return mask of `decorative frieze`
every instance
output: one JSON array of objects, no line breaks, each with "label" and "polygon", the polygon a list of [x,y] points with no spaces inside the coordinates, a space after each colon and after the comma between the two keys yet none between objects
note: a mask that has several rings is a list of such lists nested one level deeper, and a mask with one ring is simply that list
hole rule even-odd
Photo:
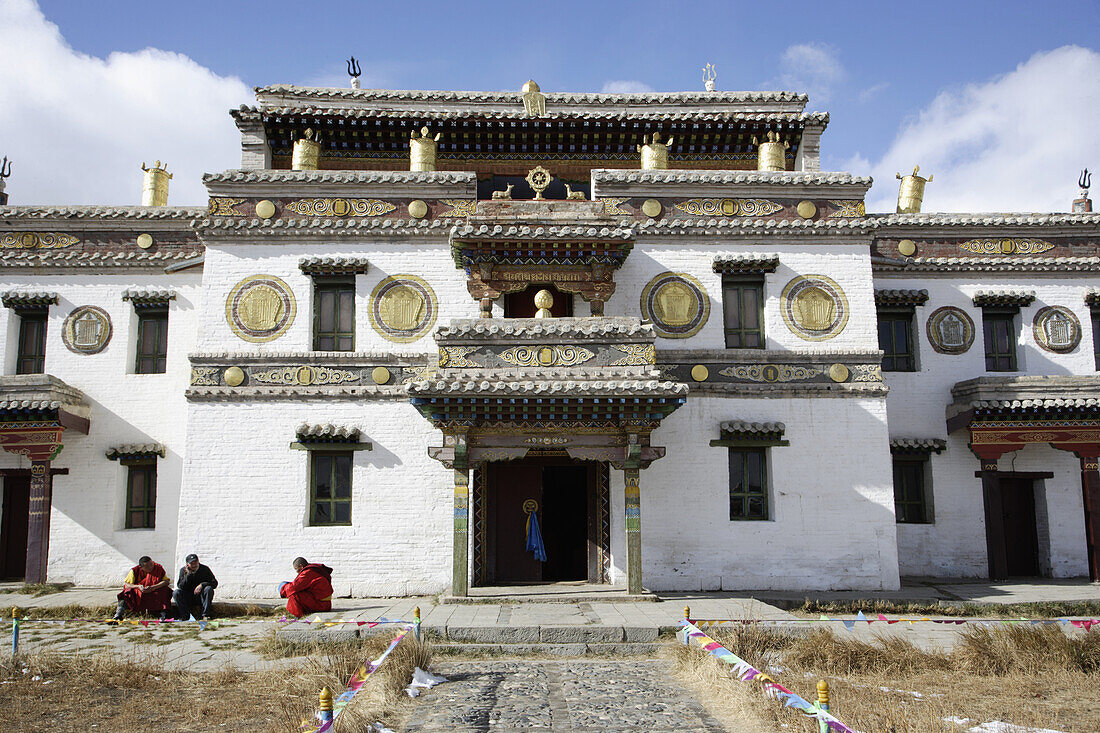
[{"label": "decorative frieze", "polygon": [[0,248],[17,249],[57,249],[69,247],[80,243],[80,239],[74,235],[56,232],[10,232],[0,235]]},{"label": "decorative frieze", "polygon": [[695,198],[684,201],[675,205],[677,209],[691,215],[706,216],[750,217],[765,216],[781,211],[784,207],[780,204],[766,199]]},{"label": "decorative frieze", "polygon": [[604,214],[610,216],[631,216],[631,212],[622,208],[621,205],[627,201],[627,198],[609,198],[600,199],[603,206]]},{"label": "decorative frieze", "polygon": [[361,375],[358,371],[337,369],[318,366],[294,366],[271,369],[266,371],[253,372],[250,378],[250,382],[262,385],[285,385],[308,386],[313,385],[320,386],[346,384],[360,381]]},{"label": "decorative frieze", "polygon": [[442,199],[441,203],[448,205],[450,209],[437,215],[442,218],[467,218],[477,213],[477,200],[453,199]]},{"label": "decorative frieze", "polygon": [[1025,255],[1041,253],[1053,249],[1055,245],[1047,241],[1039,239],[986,238],[982,239],[972,239],[960,243],[959,248],[977,255]]},{"label": "decorative frieze", "polygon": [[246,200],[242,198],[216,197],[209,198],[208,213],[213,216],[243,216],[236,207]]},{"label": "decorative frieze", "polygon": [[844,218],[860,218],[866,216],[866,209],[864,200],[830,200],[828,203],[834,208],[830,215],[831,217]]},{"label": "decorative frieze", "polygon": [[469,354],[478,350],[479,347],[449,346],[440,346],[438,354],[438,366],[441,368],[478,368],[484,366],[480,363],[468,358]]},{"label": "decorative frieze", "polygon": [[510,364],[527,367],[576,366],[591,360],[596,354],[590,350],[582,347],[566,345],[556,345],[539,347],[527,346],[519,346],[508,349],[500,353],[500,358]]},{"label": "decorative frieze", "polygon": [[824,367],[782,364],[742,364],[720,369],[719,374],[737,379],[753,382],[783,383],[808,380],[823,375]]},{"label": "decorative frieze", "polygon": [[370,217],[375,217],[384,215],[395,210],[396,206],[388,202],[376,199],[330,198],[308,198],[294,201],[284,206],[286,210],[305,216]]},{"label": "decorative frieze", "polygon": [[615,344],[611,347],[616,351],[622,352],[624,356],[615,360],[610,362],[609,366],[642,366],[655,364],[655,348],[653,344]]}]

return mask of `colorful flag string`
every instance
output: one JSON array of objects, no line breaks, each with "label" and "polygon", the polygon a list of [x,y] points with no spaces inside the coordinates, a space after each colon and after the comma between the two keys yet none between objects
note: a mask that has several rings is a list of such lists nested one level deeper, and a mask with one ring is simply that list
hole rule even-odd
[{"label": "colorful flag string", "polygon": [[707,628],[724,625],[745,624],[772,626],[791,626],[820,623],[842,623],[848,631],[853,631],[857,622],[865,622],[869,625],[880,621],[890,626],[899,623],[906,623],[911,626],[920,623],[931,623],[945,625],[959,625],[970,624],[990,627],[1003,625],[1022,624],[1038,625],[1049,624],[1071,625],[1087,632],[1100,624],[1100,619],[1072,619],[1063,617],[1048,619],[1030,619],[1023,617],[1012,619],[965,618],[934,619],[927,617],[912,618],[904,617],[891,619],[881,613],[872,619],[859,610],[855,619],[831,618],[823,614],[818,618],[797,619],[690,619],[698,628]]},{"label": "colorful flag string", "polygon": [[691,622],[686,619],[680,622],[685,636],[685,643],[693,641],[699,644],[705,652],[732,666],[731,672],[742,682],[758,681],[763,685],[765,694],[782,702],[785,707],[792,707],[811,717],[826,723],[831,730],[841,733],[857,733],[829,713],[775,682],[772,678],[731,652],[706,634]]},{"label": "colorful flag string", "polygon": [[331,729],[336,719],[343,711],[362,688],[368,678],[378,669],[393,650],[413,629],[413,625],[407,625],[390,643],[386,649],[377,659],[373,660],[367,665],[363,665],[353,674],[348,683],[347,689],[334,700],[333,709],[333,715],[330,720],[319,723],[307,720],[302,723],[301,730],[307,733],[324,733]]}]

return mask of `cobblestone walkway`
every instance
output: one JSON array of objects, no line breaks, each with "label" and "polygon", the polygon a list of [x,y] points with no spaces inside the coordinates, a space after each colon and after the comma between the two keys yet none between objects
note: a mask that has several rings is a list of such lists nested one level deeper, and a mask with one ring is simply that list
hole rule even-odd
[{"label": "cobblestone walkway", "polygon": [[685,690],[673,683],[665,662],[644,660],[618,661],[508,661],[483,660],[466,662],[443,662],[433,665],[433,670],[451,680],[423,694],[405,729],[410,732],[509,733],[546,731],[588,733],[625,733],[634,731],[692,733],[718,733],[726,730]]}]

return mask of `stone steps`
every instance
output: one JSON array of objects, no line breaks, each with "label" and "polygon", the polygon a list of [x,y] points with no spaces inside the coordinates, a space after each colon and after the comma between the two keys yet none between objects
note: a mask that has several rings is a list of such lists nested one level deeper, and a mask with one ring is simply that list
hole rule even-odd
[{"label": "stone steps", "polygon": [[434,654],[444,656],[511,657],[554,656],[567,657],[592,656],[642,656],[651,657],[656,655],[662,644],[657,642],[566,643],[503,644],[435,642],[432,647]]}]

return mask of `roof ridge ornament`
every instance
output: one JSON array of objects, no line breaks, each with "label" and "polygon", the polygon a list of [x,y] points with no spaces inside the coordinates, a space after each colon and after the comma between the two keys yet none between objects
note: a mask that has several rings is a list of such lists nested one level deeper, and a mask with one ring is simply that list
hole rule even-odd
[{"label": "roof ridge ornament", "polygon": [[[1078,182],[1081,190],[1078,199],[1074,200],[1072,208],[1072,213],[1088,213],[1092,212],[1092,202],[1088,195],[1091,182],[1091,176],[1089,171],[1086,167],[1082,172]],[[3,198],[2,191],[3,189],[2,182],[0,182],[0,198]],[[0,200],[0,204],[4,203]]]},{"label": "roof ridge ornament", "polygon": [[522,98],[527,115],[533,117],[542,117],[546,116],[546,112],[545,95],[542,94],[539,85],[533,80],[529,80],[522,86]]},{"label": "roof ridge ornament", "polygon": [[359,63],[352,55],[347,61],[347,71],[350,78],[350,87],[353,89],[360,89],[360,83],[359,78],[361,74],[361,69]]},{"label": "roof ridge ornament", "polygon": [[781,172],[786,170],[786,157],[785,152],[789,147],[789,142],[781,140],[779,133],[775,131],[768,131],[761,142],[753,135],[752,141],[758,148],[757,171],[764,171]]},{"label": "roof ridge ornament", "polygon": [[443,133],[437,133],[434,138],[430,136],[429,128],[425,125],[420,131],[412,130],[410,136],[410,171],[427,172],[433,172],[437,170],[437,157],[438,143]]},{"label": "roof ridge ornament", "polygon": [[669,148],[674,142],[674,137],[669,137],[664,143],[660,142],[660,132],[654,132],[650,138],[643,134],[643,144],[636,147],[641,154],[641,170],[663,170],[668,168],[668,154]]},{"label": "roof ridge ornament", "polygon": [[713,64],[708,62],[703,69],[703,79],[705,91],[714,92],[716,89],[716,80],[717,76],[716,71],[716,66]]},{"label": "roof ridge ornament", "polygon": [[915,165],[912,173],[903,177],[900,173],[896,173],[896,178],[901,181],[898,197],[896,213],[903,214],[920,213],[926,184],[933,181],[932,175],[925,178],[918,175],[920,165]]},{"label": "roof ridge ornament", "polygon": [[5,155],[0,164],[0,206],[6,206],[9,198],[5,192],[5,179],[11,176],[11,162]]},{"label": "roof ridge ornament", "polygon": [[144,176],[142,206],[162,207],[167,205],[170,179],[174,176],[167,172],[167,167],[160,160],[156,160],[154,166],[150,168],[143,163],[141,167],[145,174]]}]

